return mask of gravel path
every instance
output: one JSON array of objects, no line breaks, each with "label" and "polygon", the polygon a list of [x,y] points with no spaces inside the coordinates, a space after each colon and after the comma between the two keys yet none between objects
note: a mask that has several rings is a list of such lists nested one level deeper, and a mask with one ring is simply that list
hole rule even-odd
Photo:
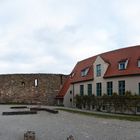
[{"label": "gravel path", "polygon": [[87,116],[60,111],[59,112],[58,114],[53,114],[46,112],[40,112],[39,111],[37,115],[23,115],[3,116],[1,115],[3,111],[8,111],[10,106],[6,105],[1,105],[0,108],[0,140],[23,140],[23,135],[27,130],[31,130],[36,132],[36,140],[66,140],[66,139],[69,135],[73,135],[75,139],[76,140],[140,140],[140,122],[134,122],[118,120],[112,120],[97,118],[92,117],[94,116]]}]

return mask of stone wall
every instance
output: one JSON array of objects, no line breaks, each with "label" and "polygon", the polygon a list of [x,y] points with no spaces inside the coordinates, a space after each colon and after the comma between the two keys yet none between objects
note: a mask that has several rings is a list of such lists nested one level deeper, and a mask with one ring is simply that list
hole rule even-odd
[{"label": "stone wall", "polygon": [[56,95],[60,89],[65,80],[67,76],[66,75],[58,74],[9,74],[7,75],[0,75],[0,103],[36,103],[40,102],[43,104],[50,105],[54,105],[55,103],[55,99],[54,99]]}]

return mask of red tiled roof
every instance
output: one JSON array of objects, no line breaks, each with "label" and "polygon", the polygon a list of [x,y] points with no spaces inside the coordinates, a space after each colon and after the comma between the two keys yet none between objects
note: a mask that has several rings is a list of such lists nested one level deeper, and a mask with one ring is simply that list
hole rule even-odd
[{"label": "red tiled roof", "polygon": [[[134,47],[130,47],[117,50],[106,53],[105,53],[101,55],[103,59],[108,59],[110,63],[110,64],[104,76],[104,78],[114,77],[119,76],[136,75],[140,74],[140,68],[138,68],[138,59],[140,56],[140,46],[132,46]],[[128,64],[126,69],[124,70],[119,70],[118,67],[118,61],[125,60],[123,59],[127,60],[126,59],[128,60]]]},{"label": "red tiled roof", "polygon": [[[73,71],[75,74],[73,78],[72,76],[71,82],[74,83],[78,82],[83,81],[93,80],[93,72],[92,63],[91,62],[93,61],[89,61],[89,63],[86,63],[86,60],[84,64],[83,62],[81,63],[82,62],[77,63],[77,64],[74,70]],[[89,68],[88,74],[85,76],[81,76],[81,70],[85,69],[83,68]]]},{"label": "red tiled roof", "polygon": [[[140,59],[140,45],[136,46],[134,46],[120,49],[104,53],[88,58],[77,63],[75,67],[72,72],[73,74],[74,72],[74,76],[70,78],[70,77],[68,78],[66,82],[63,86],[59,93],[60,96],[64,96],[65,95],[67,90],[68,90],[70,84],[73,83],[84,81],[93,80],[94,78],[94,73],[93,64],[98,56],[102,57],[103,60],[109,64],[109,66],[104,76],[104,78],[114,77],[121,76],[136,75],[140,75],[140,68],[138,68],[137,64],[138,59]],[[118,62],[124,60],[128,60],[128,62],[127,69],[123,70],[119,70],[118,67]],[[81,70],[85,69],[86,68],[90,68],[88,73],[87,76],[81,76]]]},{"label": "red tiled roof", "polygon": [[68,77],[65,82],[60,91],[59,90],[59,94],[56,96],[56,100],[58,98],[63,98],[67,91],[71,83],[71,79],[72,78]]}]

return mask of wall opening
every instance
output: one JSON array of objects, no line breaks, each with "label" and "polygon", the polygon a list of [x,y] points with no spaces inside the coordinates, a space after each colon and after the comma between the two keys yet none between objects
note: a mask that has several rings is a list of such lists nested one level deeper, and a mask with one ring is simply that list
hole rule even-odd
[{"label": "wall opening", "polygon": [[38,85],[38,79],[35,79],[34,82],[34,86],[37,87]]},{"label": "wall opening", "polygon": [[25,86],[25,82],[22,81],[21,84],[24,88]]}]

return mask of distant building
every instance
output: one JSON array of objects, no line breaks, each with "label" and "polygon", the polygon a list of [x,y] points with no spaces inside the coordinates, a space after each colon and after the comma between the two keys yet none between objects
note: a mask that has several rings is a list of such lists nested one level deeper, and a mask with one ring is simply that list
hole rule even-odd
[{"label": "distant building", "polygon": [[78,94],[81,95],[90,95],[94,94],[96,96],[101,96],[104,94],[111,96],[114,92],[120,95],[124,95],[126,91],[130,91],[134,94],[136,94],[140,95],[140,46],[132,46],[134,47],[129,47],[112,51],[104,53],[88,58],[77,63],[61,89],[59,93],[56,97],[58,105],[59,104],[64,104],[64,106],[69,106],[69,107],[73,106],[73,102],[74,96]]}]

